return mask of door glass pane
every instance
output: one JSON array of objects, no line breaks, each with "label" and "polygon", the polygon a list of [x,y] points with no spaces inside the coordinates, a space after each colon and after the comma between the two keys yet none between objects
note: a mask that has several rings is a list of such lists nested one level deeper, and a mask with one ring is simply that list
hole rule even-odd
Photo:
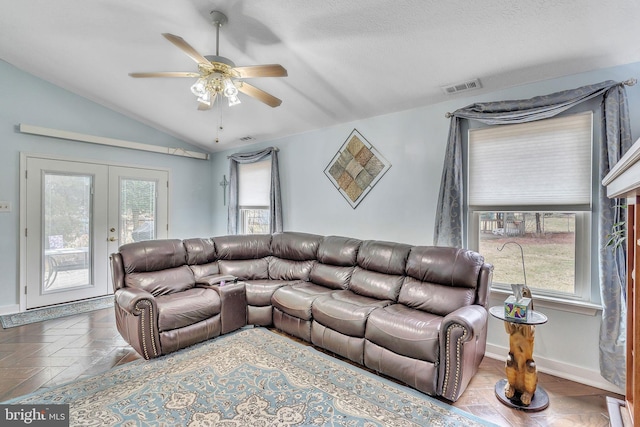
[{"label": "door glass pane", "polygon": [[70,175],[50,173],[45,173],[43,200],[44,240],[43,244],[44,252],[42,269],[43,273],[43,293],[52,292],[74,287],[90,285],[92,275],[91,254],[92,193],[92,175]]},{"label": "door glass pane", "polygon": [[120,245],[138,241],[151,240],[156,238],[156,181],[152,180],[146,180],[122,178],[120,181]]}]

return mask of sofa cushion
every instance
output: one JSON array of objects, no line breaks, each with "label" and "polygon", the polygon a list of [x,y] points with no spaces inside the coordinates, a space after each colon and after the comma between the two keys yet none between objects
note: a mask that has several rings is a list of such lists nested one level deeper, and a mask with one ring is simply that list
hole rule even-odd
[{"label": "sofa cushion", "polygon": [[253,306],[271,306],[271,297],[275,291],[284,286],[299,283],[300,281],[296,280],[292,281],[272,280],[267,279],[265,280],[255,280],[245,281],[245,288],[247,304]]},{"label": "sofa cushion", "polygon": [[461,307],[473,304],[476,296],[475,289],[463,287],[453,287],[427,282],[421,282],[411,277],[408,277],[402,287],[399,295],[398,302],[412,308],[442,316],[446,315]]},{"label": "sofa cushion", "polygon": [[411,247],[410,245],[390,242],[376,241],[364,241],[360,247],[357,258],[357,265],[366,270],[395,275],[404,275],[406,263]]},{"label": "sofa cushion", "polygon": [[271,235],[255,235],[232,235],[216,237],[212,238],[218,258],[221,260],[239,260],[263,258],[271,254],[270,244],[271,242]]},{"label": "sofa cushion", "polygon": [[401,355],[415,359],[433,362],[439,361],[439,341],[440,327],[443,317],[409,308],[401,304],[394,304],[386,307],[376,309],[369,316],[366,327],[365,338],[375,344]]},{"label": "sofa cushion", "polygon": [[189,265],[189,267],[192,271],[196,280],[196,281],[202,278],[207,276],[216,275],[220,273],[218,263],[217,261],[205,264],[199,264]]},{"label": "sofa cushion", "polygon": [[364,296],[385,300],[397,301],[399,292],[405,276],[387,274],[371,271],[356,267],[350,281],[349,290]]},{"label": "sofa cushion", "polygon": [[191,265],[198,264],[205,264],[214,262],[217,258],[213,241],[207,238],[192,238],[183,240],[184,247],[187,253],[187,264]]},{"label": "sofa cushion", "polygon": [[228,275],[232,275],[239,278],[241,280],[252,280],[267,279],[269,278],[268,269],[268,258],[259,258],[261,259],[229,260],[222,260],[218,261],[219,271],[221,274]]},{"label": "sofa cushion", "polygon": [[122,259],[125,274],[140,272],[149,272],[178,267],[186,264],[186,251],[181,240],[175,239],[169,239],[165,240],[154,240],[124,244],[119,249]]},{"label": "sofa cushion", "polygon": [[309,275],[309,280],[314,283],[332,289],[340,290],[347,289],[355,267],[349,266],[347,267],[330,265],[315,263]]},{"label": "sofa cushion", "polygon": [[469,250],[446,247],[427,247],[423,246],[412,248],[406,263],[406,274],[421,281],[435,283],[448,286],[477,288],[480,271],[484,263],[484,258],[479,254]]},{"label": "sofa cushion", "polygon": [[125,283],[127,287],[132,287],[146,291],[157,297],[187,290],[195,287],[195,280],[192,272],[188,266],[184,265],[176,268],[168,268],[163,270],[148,272],[132,273],[125,275]]},{"label": "sofa cushion", "polygon": [[294,232],[273,233],[271,244],[271,254],[276,257],[289,260],[298,261],[315,260],[319,244],[323,237],[313,234]]},{"label": "sofa cushion", "polygon": [[319,296],[334,291],[328,288],[311,283],[301,283],[282,287],[274,292],[271,300],[272,305],[288,315],[304,320],[311,320],[311,307],[314,300]]},{"label": "sofa cushion", "polygon": [[337,266],[356,266],[358,252],[362,242],[361,240],[346,237],[334,236],[328,236],[323,238],[318,247],[317,258],[319,263]]},{"label": "sofa cushion", "polygon": [[157,297],[156,302],[158,310],[158,326],[160,332],[181,328],[185,326],[191,325],[214,316],[220,313],[221,304],[219,296],[213,289],[194,288],[181,292]]},{"label": "sofa cushion", "polygon": [[270,279],[279,280],[298,280],[309,281],[309,274],[315,262],[314,260],[295,261],[297,260],[282,259],[274,256],[268,258],[268,274]]},{"label": "sofa cushion", "polygon": [[385,300],[380,300],[359,295],[347,290],[343,291],[337,291],[327,295],[320,296],[316,298],[312,305],[312,316],[314,320],[331,329],[346,335],[353,337],[365,337],[365,327],[369,314],[376,308],[387,306],[393,301]]}]

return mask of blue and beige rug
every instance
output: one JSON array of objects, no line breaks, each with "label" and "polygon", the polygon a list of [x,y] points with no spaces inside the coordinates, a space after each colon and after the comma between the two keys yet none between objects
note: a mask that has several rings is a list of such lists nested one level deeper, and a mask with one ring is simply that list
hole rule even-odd
[{"label": "blue and beige rug", "polygon": [[87,312],[113,306],[114,299],[113,295],[109,295],[102,297],[94,298],[89,300],[79,301],[30,310],[24,312],[4,315],[0,315],[0,322],[5,329],[23,325]]},{"label": "blue and beige rug", "polygon": [[140,360],[116,368],[98,376],[24,396],[5,403],[20,404],[70,404],[71,425],[166,426],[335,426],[488,426],[492,424],[411,389],[382,378],[264,328],[246,328],[166,356],[148,361]]}]

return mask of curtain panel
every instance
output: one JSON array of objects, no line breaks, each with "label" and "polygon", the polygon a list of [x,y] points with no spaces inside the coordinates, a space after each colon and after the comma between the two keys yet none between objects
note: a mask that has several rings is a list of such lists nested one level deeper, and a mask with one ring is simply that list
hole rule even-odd
[{"label": "curtain panel", "polygon": [[266,157],[271,156],[271,172],[270,197],[270,212],[269,216],[270,228],[270,233],[281,232],[283,228],[282,209],[277,148],[273,147],[269,147],[262,150],[245,153],[238,153],[228,156],[230,163],[230,169],[228,219],[228,234],[238,234],[238,216],[239,212],[238,201],[238,164],[254,163],[265,159]]},{"label": "curtain panel", "polygon": [[[434,235],[434,245],[462,247],[464,226],[464,176],[460,125],[462,119],[475,120],[491,125],[516,124],[549,118],[592,98],[602,96],[602,127],[603,131],[599,171],[601,180],[632,145],[627,99],[624,84],[632,84],[636,82],[622,82],[607,81],[525,100],[513,100],[472,104],[447,114],[451,119],[437,208]],[[603,308],[600,335],[600,370],[603,377],[619,387],[625,387],[625,305],[626,251],[624,247],[614,248],[604,246],[614,223],[625,220],[624,200],[609,200],[606,196],[606,189],[600,184],[599,191],[600,215],[598,219],[599,274],[601,295]]]}]

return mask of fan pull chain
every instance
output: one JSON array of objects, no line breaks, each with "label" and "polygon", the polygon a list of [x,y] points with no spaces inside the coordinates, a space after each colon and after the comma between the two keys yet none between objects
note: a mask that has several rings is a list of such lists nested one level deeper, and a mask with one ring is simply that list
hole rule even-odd
[{"label": "fan pull chain", "polygon": [[219,136],[220,132],[224,130],[223,123],[223,110],[222,106],[221,101],[219,101],[220,96],[216,96],[216,98],[213,103],[218,103],[218,108],[220,112],[219,120],[216,132],[216,137],[215,142],[219,144]]}]

